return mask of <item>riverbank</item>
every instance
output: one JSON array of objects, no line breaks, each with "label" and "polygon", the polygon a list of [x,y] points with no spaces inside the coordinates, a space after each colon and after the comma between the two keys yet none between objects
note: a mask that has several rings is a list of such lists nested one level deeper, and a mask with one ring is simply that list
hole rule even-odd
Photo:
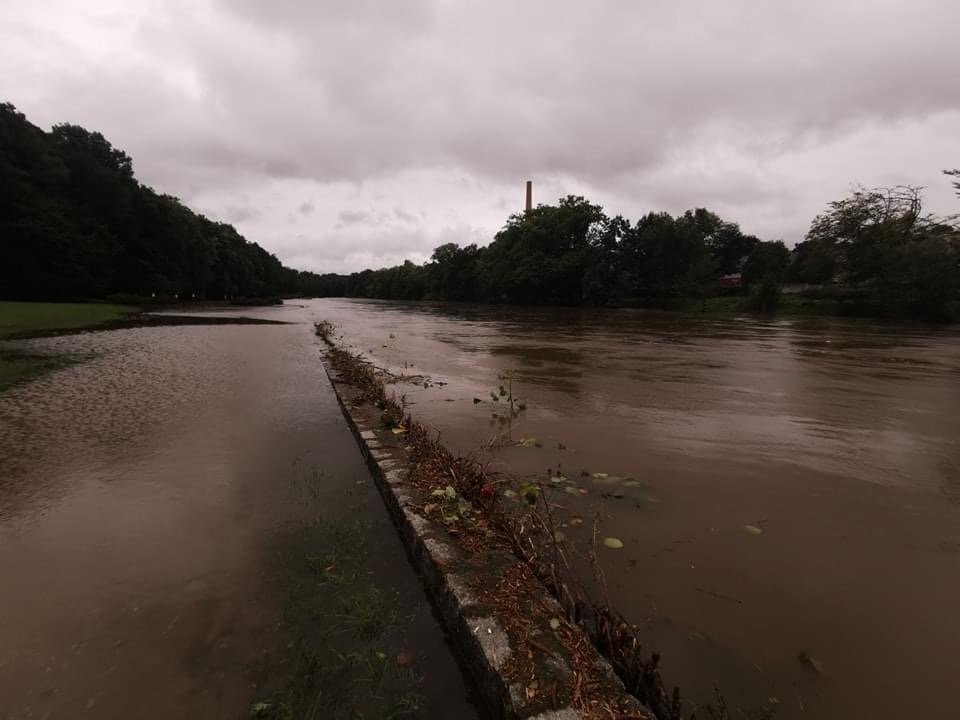
[{"label": "riverbank", "polygon": [[[1,301],[0,306],[0,341],[15,338],[40,336],[60,332],[75,332],[122,321],[139,312],[137,307],[124,305],[89,303],[42,303]],[[32,379],[66,364],[70,360],[29,353],[8,350],[4,351],[0,345],[0,393],[17,383]]]},{"label": "riverbank", "polygon": [[118,321],[140,312],[140,308],[136,306],[100,303],[49,303],[0,301],[0,340],[42,333],[87,329]]},{"label": "riverbank", "polygon": [[[42,303],[1,301],[0,306],[0,342],[90,332],[146,327],[189,325],[254,324],[283,324],[279,320],[223,315],[190,315],[179,312],[169,312],[170,308],[152,308],[150,313],[137,306],[100,303]],[[0,393],[18,383],[30,380],[75,361],[70,355],[51,356],[33,353],[0,345]],[[190,305],[191,311],[201,312],[209,308],[203,305]]]}]

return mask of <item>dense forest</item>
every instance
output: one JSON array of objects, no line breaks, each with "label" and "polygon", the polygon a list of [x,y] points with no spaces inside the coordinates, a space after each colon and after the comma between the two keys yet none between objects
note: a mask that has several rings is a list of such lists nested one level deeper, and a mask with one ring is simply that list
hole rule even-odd
[{"label": "dense forest", "polygon": [[919,187],[863,189],[832,203],[812,223],[805,240],[791,251],[780,241],[766,241],[742,232],[738,225],[700,207],[677,216],[654,211],[633,222],[619,215],[611,217],[584,197],[570,196],[510,217],[488,246],[445,244],[435,249],[430,261],[344,275],[317,275],[284,267],[276,257],[242,236],[230,225],[211,220],[135,180],[131,159],[98,133],[65,123],[45,132],[29,123],[11,104],[0,105],[0,236],[4,257],[0,269],[0,297],[11,299],[61,299],[124,296],[209,299],[323,296],[532,304],[668,307],[679,301],[706,300],[720,294],[743,294],[756,310],[773,310],[781,300],[781,286],[803,287],[804,297],[828,298],[856,314],[901,315],[935,320],[960,319],[960,232],[955,218],[939,218],[923,211]]},{"label": "dense forest", "polygon": [[10,104],[0,104],[0,241],[4,257],[0,267],[0,299],[91,299],[119,296],[210,299],[241,298],[266,298],[307,293],[309,282],[316,276],[284,267],[277,258],[238,233],[234,227],[196,214],[175,198],[155,191],[135,179],[130,156],[115,148],[100,134],[69,124],[57,125],[48,133],[33,125]]},{"label": "dense forest", "polygon": [[743,294],[754,309],[773,310],[780,300],[781,286],[787,284],[811,299],[829,299],[852,314],[897,315],[936,320],[957,319],[960,306],[960,235],[954,218],[938,218],[923,212],[921,190],[912,186],[856,191],[848,198],[831,203],[823,214],[815,218],[805,240],[791,252],[782,241],[763,241],[705,209],[690,210],[678,216],[651,212],[634,223],[620,216],[608,217],[599,206],[574,196],[512,216],[488,247],[448,245],[438,246],[429,262],[419,266],[411,263],[374,271],[320,277],[321,295],[413,300],[426,299],[527,304],[672,306],[681,300],[704,299],[721,294]]}]

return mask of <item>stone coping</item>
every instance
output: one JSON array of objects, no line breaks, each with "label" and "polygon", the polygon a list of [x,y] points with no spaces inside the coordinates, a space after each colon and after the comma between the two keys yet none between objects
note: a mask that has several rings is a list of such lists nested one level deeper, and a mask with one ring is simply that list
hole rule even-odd
[{"label": "stone coping", "polygon": [[[570,720],[602,716],[557,697],[556,688],[569,688],[573,680],[570,654],[547,623],[536,630],[536,646],[515,647],[519,643],[510,638],[493,605],[482,601],[473,588],[497,588],[507,572],[521,561],[504,549],[468,554],[450,535],[446,527],[422,515],[420,509],[428,501],[408,479],[412,470],[396,435],[379,424],[379,410],[356,402],[357,390],[343,380],[325,357],[323,363],[343,412],[438,617],[453,644],[463,668],[473,684],[491,717],[509,719]],[[592,677],[602,677],[600,693],[621,709],[621,717],[654,719],[654,714],[627,692],[607,661],[593,648],[583,629],[567,623],[566,632],[578,633],[577,647],[590,647],[594,664]],[[510,677],[508,666],[514,653],[522,652],[533,658],[536,672],[535,686]],[[525,590],[547,609],[546,616],[564,617],[560,606],[541,582],[534,580]]]}]

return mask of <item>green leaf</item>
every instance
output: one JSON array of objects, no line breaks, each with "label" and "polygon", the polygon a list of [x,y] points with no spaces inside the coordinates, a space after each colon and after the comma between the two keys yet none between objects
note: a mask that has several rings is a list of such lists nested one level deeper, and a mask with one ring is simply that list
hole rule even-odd
[{"label": "green leaf", "polygon": [[451,485],[447,485],[444,491],[445,498],[452,500],[457,497],[457,492]]},{"label": "green leaf", "polygon": [[603,540],[605,546],[612,549],[620,549],[624,547],[623,543],[620,539],[613,537],[608,537]]}]

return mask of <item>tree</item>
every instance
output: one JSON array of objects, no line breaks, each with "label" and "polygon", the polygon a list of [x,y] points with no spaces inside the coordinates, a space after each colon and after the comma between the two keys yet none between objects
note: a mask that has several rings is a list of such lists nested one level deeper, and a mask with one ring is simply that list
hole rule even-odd
[{"label": "tree", "polygon": [[757,243],[743,266],[743,281],[747,284],[752,284],[769,277],[779,284],[783,279],[790,261],[790,252],[782,241],[765,242]]},{"label": "tree", "polygon": [[828,212],[814,219],[807,240],[821,251],[831,253],[843,279],[850,284],[871,292],[888,314],[904,313],[934,319],[948,317],[960,291],[960,233],[952,222],[923,213],[920,188],[906,186],[893,188],[855,191],[849,198],[831,203]]},{"label": "tree", "polygon": [[4,262],[0,263],[0,293],[7,298],[36,299],[99,298],[112,293],[220,298],[226,296],[269,297],[285,292],[298,293],[313,276],[284,268],[277,258],[241,236],[232,226],[216,223],[190,210],[175,197],[158,193],[136,181],[132,159],[99,134],[71,124],[57,125],[48,133],[32,125],[11,104],[0,104],[0,239]]},{"label": "tree", "polygon": [[858,189],[848,198],[830,203],[828,212],[815,217],[806,238],[834,255],[838,268],[847,283],[854,285],[875,282],[882,272],[888,251],[916,237],[931,220],[923,215],[921,189],[913,186],[899,186],[894,188]]},{"label": "tree", "polygon": [[560,200],[556,206],[542,205],[524,213],[512,215],[479,260],[478,265],[484,298],[492,301],[525,304],[580,304],[582,296],[582,279],[586,272],[591,250],[588,238],[592,228],[607,220],[601,208],[578,196],[569,196]]},{"label": "tree", "polygon": [[[956,178],[960,178],[960,169],[952,169],[950,170],[944,170],[943,173],[948,176]],[[960,197],[960,180],[954,180],[952,184],[958,197]]]}]

